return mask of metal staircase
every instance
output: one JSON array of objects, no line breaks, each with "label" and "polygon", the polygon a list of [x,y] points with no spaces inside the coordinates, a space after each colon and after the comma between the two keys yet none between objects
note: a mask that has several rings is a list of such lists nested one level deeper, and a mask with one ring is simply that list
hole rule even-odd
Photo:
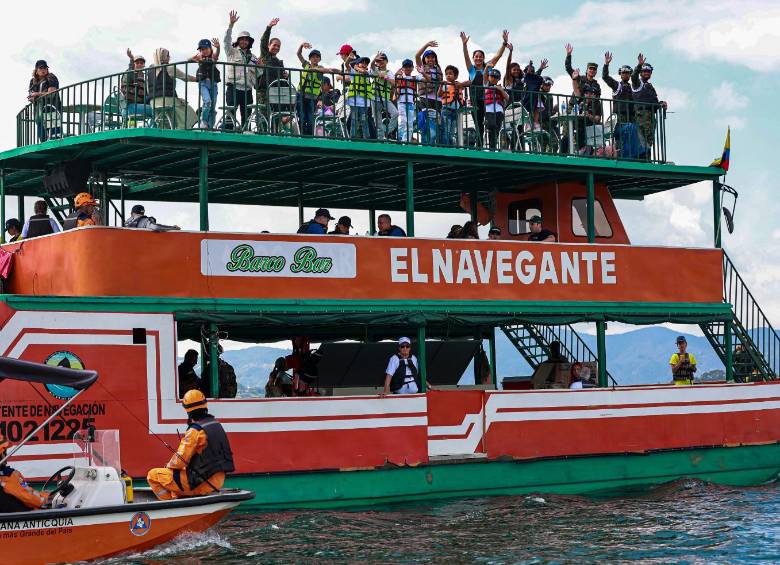
[{"label": "metal staircase", "polygon": [[[735,380],[742,381],[769,380],[777,379],[780,374],[780,338],[765,315],[727,254],[723,252],[723,301],[732,306],[733,318],[731,323],[732,329],[732,342],[734,346],[741,345],[742,351],[732,351],[732,364],[734,368]],[[722,321],[699,325],[724,365],[726,363],[725,336],[725,325]]]},{"label": "metal staircase", "polygon": [[[534,370],[550,357],[550,343],[557,340],[561,345],[560,351],[569,361],[590,362],[597,361],[597,356],[588,346],[570,324],[550,325],[525,323],[521,324],[501,327],[504,333]],[[607,377],[612,383],[617,384],[611,374],[607,370]]]}]

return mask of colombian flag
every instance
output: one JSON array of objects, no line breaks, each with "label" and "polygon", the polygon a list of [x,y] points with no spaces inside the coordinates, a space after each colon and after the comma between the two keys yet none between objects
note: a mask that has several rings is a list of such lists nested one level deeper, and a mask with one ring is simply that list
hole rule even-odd
[{"label": "colombian flag", "polygon": [[730,126],[727,131],[726,141],[725,142],[723,152],[721,157],[713,161],[710,166],[714,166],[722,168],[726,173],[729,169],[730,151]]}]

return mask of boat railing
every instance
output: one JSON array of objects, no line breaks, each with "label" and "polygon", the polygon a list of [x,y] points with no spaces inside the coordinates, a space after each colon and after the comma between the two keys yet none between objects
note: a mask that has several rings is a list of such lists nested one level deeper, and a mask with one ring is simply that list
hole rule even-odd
[{"label": "boat railing", "polygon": [[[120,72],[66,86],[36,99],[17,114],[17,146],[26,146],[61,138],[105,131],[141,128],[211,131],[228,134],[251,134],[365,141],[399,144],[417,144],[473,150],[495,150],[520,153],[572,155],[608,159],[666,162],[665,110],[663,105],[547,92],[505,89],[500,121],[491,102],[497,95],[494,87],[470,85],[455,89],[451,83],[419,78],[414,81],[400,78],[393,85],[374,78],[366,80],[332,69],[324,72],[218,62],[205,71],[197,63],[188,61]],[[570,90],[571,83],[557,87]]]}]

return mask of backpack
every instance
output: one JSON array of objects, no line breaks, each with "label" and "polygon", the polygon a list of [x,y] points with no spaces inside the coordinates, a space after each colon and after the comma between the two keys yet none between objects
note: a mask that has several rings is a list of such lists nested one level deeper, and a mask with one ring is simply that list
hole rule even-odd
[{"label": "backpack", "polygon": [[220,359],[218,372],[219,376],[219,398],[235,398],[237,394],[237,379],[235,371],[232,365]]}]

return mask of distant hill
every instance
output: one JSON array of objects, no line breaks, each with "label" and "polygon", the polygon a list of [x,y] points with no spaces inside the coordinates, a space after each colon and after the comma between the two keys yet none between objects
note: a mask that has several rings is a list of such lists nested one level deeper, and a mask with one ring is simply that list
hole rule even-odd
[{"label": "distant hill", "polygon": [[[609,371],[620,384],[650,384],[670,381],[669,358],[676,351],[675,340],[678,332],[662,327],[647,327],[624,333],[607,336],[607,351]],[[224,357],[236,370],[242,392],[247,395],[254,395],[263,390],[275,361],[278,357],[288,355],[292,350],[265,346],[254,346],[245,349],[225,351]],[[532,371],[520,354],[502,332],[497,333],[497,361],[499,377],[523,375],[530,375]],[[709,372],[723,371],[724,367],[704,337],[685,334],[688,341],[688,351],[695,355],[699,366],[699,376]],[[596,337],[588,334],[580,334],[594,352],[596,348]],[[469,367],[462,378],[461,383],[473,382],[473,370]]]}]

